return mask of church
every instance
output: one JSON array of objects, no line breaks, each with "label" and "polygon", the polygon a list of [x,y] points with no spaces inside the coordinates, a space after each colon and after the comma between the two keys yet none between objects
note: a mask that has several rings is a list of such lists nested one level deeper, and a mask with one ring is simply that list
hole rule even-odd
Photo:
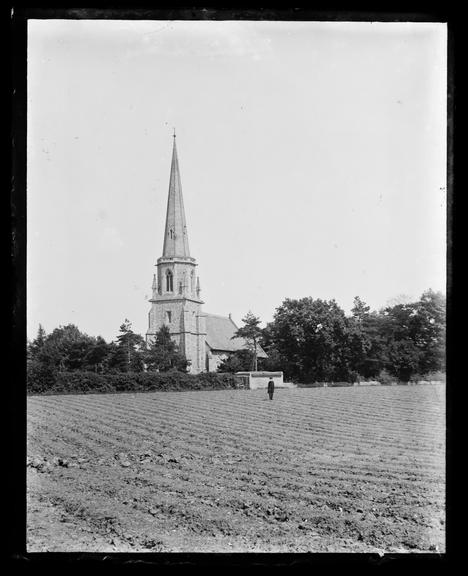
[{"label": "church", "polygon": [[[203,313],[202,305],[200,281],[196,272],[197,262],[190,254],[175,135],[174,134],[166,217],[162,256],[158,258],[156,265],[157,271],[153,278],[151,304],[146,341],[152,341],[159,330],[164,324],[168,327],[172,337],[189,362],[189,371],[194,374],[202,372],[216,371],[220,363],[236,350],[247,348],[247,342],[241,338],[232,338],[238,328],[230,317]],[[259,347],[257,354],[258,358],[266,357],[265,352]]]}]

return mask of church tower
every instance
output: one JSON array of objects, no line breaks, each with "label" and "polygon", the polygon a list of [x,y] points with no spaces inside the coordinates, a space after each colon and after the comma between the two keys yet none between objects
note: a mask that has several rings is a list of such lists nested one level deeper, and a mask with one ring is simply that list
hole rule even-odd
[{"label": "church tower", "polygon": [[172,158],[163,247],[163,252],[156,265],[157,271],[153,278],[151,305],[148,330],[146,336],[147,341],[152,341],[163,324],[168,327],[173,339],[190,362],[189,369],[191,373],[205,372],[206,344],[206,321],[201,308],[203,303],[200,297],[200,283],[196,271],[196,261],[190,255],[176,144],[176,137],[174,133]]}]

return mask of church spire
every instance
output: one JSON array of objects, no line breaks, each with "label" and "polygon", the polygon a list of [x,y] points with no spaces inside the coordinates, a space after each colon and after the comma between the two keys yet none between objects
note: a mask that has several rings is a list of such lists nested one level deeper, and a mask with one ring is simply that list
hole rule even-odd
[{"label": "church spire", "polygon": [[170,178],[167,208],[166,219],[165,233],[163,249],[163,257],[190,257],[186,224],[178,161],[175,130],[174,129],[173,140],[173,149]]}]

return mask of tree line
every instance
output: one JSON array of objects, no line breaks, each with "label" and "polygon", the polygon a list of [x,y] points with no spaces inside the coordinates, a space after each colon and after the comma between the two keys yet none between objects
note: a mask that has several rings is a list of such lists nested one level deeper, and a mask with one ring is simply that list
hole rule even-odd
[{"label": "tree line", "polygon": [[244,325],[239,331],[250,343],[249,350],[237,352],[220,365],[219,371],[253,370],[256,358],[254,337],[267,354],[269,358],[258,358],[257,367],[262,370],[282,370],[288,380],[306,383],[321,382],[353,382],[364,379],[409,381],[413,377],[421,377],[436,372],[445,370],[446,301],[442,293],[426,290],[417,302],[399,303],[374,312],[359,297],[355,298],[351,313],[348,317],[334,300],[329,301],[308,297],[300,299],[287,299],[275,310],[273,321],[261,330],[259,318],[250,313],[243,319]]},{"label": "tree line", "polygon": [[[351,313],[348,317],[333,299],[329,301],[308,297],[300,299],[286,299],[276,310],[272,321],[262,329],[260,319],[250,312],[245,317],[235,336],[244,338],[248,344],[247,348],[230,355],[218,368],[219,372],[235,372],[245,370],[283,370],[286,379],[306,383],[333,381],[335,382],[390,378],[406,381],[415,376],[445,370],[445,296],[428,289],[417,302],[396,304],[375,312],[356,296]],[[109,343],[99,336],[93,337],[83,333],[73,324],[56,328],[48,335],[40,325],[36,338],[27,344],[27,366],[28,378],[49,380],[61,372],[86,371],[101,374],[113,374],[125,372],[172,371],[187,372],[189,363],[172,339],[168,327],[163,325],[151,344],[133,330],[131,324],[126,318],[115,340]],[[267,358],[258,357],[259,346],[268,354]]]},{"label": "tree line", "polygon": [[88,371],[100,374],[136,373],[146,371],[165,372],[171,370],[187,372],[188,362],[172,339],[167,326],[162,326],[153,342],[149,343],[140,335],[133,331],[131,323],[125,319],[114,342],[107,343],[101,336],[93,337],[81,332],[75,325],[71,324],[57,328],[48,335],[40,324],[35,340],[27,344],[27,377],[50,381],[60,372]]}]

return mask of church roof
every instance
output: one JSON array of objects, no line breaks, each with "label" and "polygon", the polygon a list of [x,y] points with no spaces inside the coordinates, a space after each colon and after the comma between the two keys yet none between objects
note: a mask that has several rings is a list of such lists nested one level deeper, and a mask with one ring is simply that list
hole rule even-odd
[{"label": "church roof", "polygon": [[[238,328],[231,318],[210,314],[206,314],[206,332],[207,330],[206,341],[207,345],[213,350],[231,352],[247,348],[247,342],[242,338],[237,338],[231,339]],[[257,356],[263,358],[268,357],[260,346],[258,346]]]},{"label": "church roof", "polygon": [[175,135],[174,133],[173,149],[167,207],[165,232],[163,250],[163,258],[168,257],[190,257],[187,232],[185,215],[179,169],[177,152]]}]

